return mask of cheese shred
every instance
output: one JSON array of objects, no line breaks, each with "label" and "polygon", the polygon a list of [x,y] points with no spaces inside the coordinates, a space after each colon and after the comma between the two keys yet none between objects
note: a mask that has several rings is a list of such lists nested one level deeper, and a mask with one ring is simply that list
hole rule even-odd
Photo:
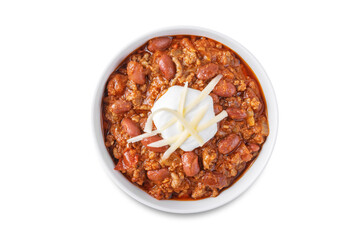
[{"label": "cheese shred", "polygon": [[[188,82],[186,82],[184,86],[183,91],[181,93],[179,105],[178,109],[178,113],[182,116],[184,117],[185,116],[184,113],[184,108],[187,94],[188,86]],[[181,132],[183,130],[183,126],[179,123],[178,122],[178,127]]]},{"label": "cheese shred", "polygon": [[218,83],[223,76],[223,75],[220,74],[211,80],[211,82],[201,91],[200,95],[184,109],[185,113],[186,114],[192,110],[195,106],[199,104],[199,102],[203,100],[214,88]]}]

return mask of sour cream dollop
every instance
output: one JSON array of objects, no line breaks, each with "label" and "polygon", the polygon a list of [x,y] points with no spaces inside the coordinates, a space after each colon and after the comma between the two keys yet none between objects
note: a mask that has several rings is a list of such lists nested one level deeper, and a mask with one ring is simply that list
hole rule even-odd
[{"label": "sour cream dollop", "polygon": [[[168,89],[166,93],[157,100],[150,111],[154,112],[159,109],[164,108],[168,108],[177,111],[179,106],[182,92],[185,87],[177,86],[173,86]],[[204,107],[208,106],[208,109],[199,123],[198,126],[204,124],[214,118],[215,116],[213,105],[213,100],[210,96],[206,96],[203,100],[198,103],[194,108],[185,115],[185,119],[189,122],[193,121],[195,117]],[[163,128],[167,123],[173,119],[173,115],[169,112],[163,111],[157,114],[153,117],[153,121],[157,129]],[[160,132],[163,139],[168,139],[179,134],[184,131],[179,126],[179,122]],[[213,138],[217,131],[217,124],[214,124],[199,132],[199,134],[202,138],[205,143],[212,138]],[[191,151],[196,148],[200,146],[197,140],[191,135],[180,147],[184,151]],[[190,88],[188,88],[184,106],[185,107],[195,100],[201,93],[201,91]]]}]

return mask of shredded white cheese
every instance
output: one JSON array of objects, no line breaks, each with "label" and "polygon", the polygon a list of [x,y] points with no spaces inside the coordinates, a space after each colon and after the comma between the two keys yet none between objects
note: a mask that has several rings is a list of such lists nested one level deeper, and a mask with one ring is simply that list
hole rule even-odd
[{"label": "shredded white cheese", "polygon": [[[179,148],[182,143],[188,138],[189,134],[183,134],[177,139],[177,141],[173,144],[171,145],[169,149],[167,149],[167,151],[163,154],[161,159],[164,160],[168,158],[177,148]],[[185,132],[187,133],[187,131]]]},{"label": "shredded white cheese", "polygon": [[162,133],[164,130],[173,125],[173,123],[176,121],[175,119],[174,122],[168,122],[165,126],[164,125],[161,129],[150,132],[145,132],[145,133],[129,139],[128,138],[127,142],[132,143],[140,141],[145,138],[156,135],[159,133]]},{"label": "shredded white cheese", "polygon": [[181,94],[180,103],[179,102],[178,113],[182,116],[184,116],[184,107],[187,93],[188,87],[188,82],[186,82],[184,86],[184,88]]},{"label": "shredded white cheese", "polygon": [[203,144],[204,143],[202,138],[198,133],[187,121],[187,120],[182,117],[178,112],[168,108],[163,108],[159,109],[154,112],[148,117],[145,129],[145,132],[147,126],[151,126],[151,130],[149,127],[147,130],[150,129],[149,131],[152,131],[152,121],[154,116],[158,113],[162,111],[166,111],[172,114],[176,117],[178,121],[180,121],[183,126],[190,132],[192,136],[196,138],[197,141],[201,144]]},{"label": "shredded white cheese", "polygon": [[185,114],[192,110],[195,106],[199,104],[199,102],[203,100],[214,88],[218,83],[223,76],[223,75],[220,74],[211,80],[211,81],[202,91],[200,95],[192,102],[187,106],[185,108]]},{"label": "shredded white cheese", "polygon": [[153,136],[159,133],[161,133],[161,131],[160,130],[156,130],[154,131],[153,131],[149,133],[145,133],[129,139],[127,141],[128,143],[132,143],[140,141],[145,138]]},{"label": "shredded white cheese", "polygon": [[[186,82],[184,86],[183,90],[181,94],[180,99],[178,110],[178,112],[181,116],[185,117],[184,110],[185,102],[187,94],[188,86],[188,82]],[[177,125],[180,131],[184,130],[183,129],[183,126],[179,123]]]},{"label": "shredded white cheese", "polygon": [[[177,137],[177,139],[165,153],[163,154],[162,159],[164,160],[168,158],[178,147],[182,145],[185,140],[187,139],[190,134],[187,128],[186,130]],[[191,123],[191,125],[193,128],[197,128],[196,127],[203,117],[203,116],[208,109],[208,106],[206,106],[206,107],[202,109],[200,113],[195,117]],[[203,146],[204,143],[203,143],[199,145],[202,146]]]},{"label": "shredded white cheese", "polygon": [[[170,148],[162,155],[162,160],[167,159],[176,149],[180,147],[186,151],[182,144],[186,143],[190,141],[194,149],[193,140],[198,141],[197,146],[203,146],[205,142],[199,133],[208,128],[212,129],[206,131],[206,141],[216,133],[212,131],[217,131],[217,125],[214,129],[213,125],[228,116],[227,112],[223,111],[215,117],[212,109],[211,109],[213,118],[209,120],[207,111],[209,106],[202,107],[200,110],[192,111],[198,106],[210,101],[212,105],[213,103],[212,99],[208,96],[223,76],[219,74],[200,92],[198,90],[188,89],[188,82],[185,83],[184,87],[175,86],[170,88],[168,92],[173,88],[182,88],[180,95],[177,94],[178,90],[169,94],[170,98],[163,99],[162,104],[157,104],[159,107],[152,109],[153,113],[148,118],[144,129],[145,133],[127,140],[130,143],[136,142],[148,137],[156,135],[159,133],[163,134],[168,129],[173,129],[172,124],[178,123],[178,130],[172,131],[172,133],[178,132],[173,136],[167,134],[167,138],[161,140],[147,145],[150,147],[160,147],[170,145]],[[176,109],[172,109],[165,107],[167,102],[173,102],[176,98],[178,106]],[[165,112],[170,113],[173,117],[166,116],[167,121],[164,125],[162,115],[155,117],[159,112]],[[154,118],[158,130],[152,131],[153,120]],[[195,99],[188,103],[189,99],[187,101],[187,94],[193,94],[189,96]],[[162,118],[162,124],[157,125],[156,121],[161,120]],[[193,95],[195,91],[200,93],[199,95]],[[188,137],[193,137],[193,139],[187,141]],[[187,113],[192,117],[188,118]],[[203,123],[204,119],[208,121]],[[191,120],[190,121],[185,119],[187,118]],[[201,125],[198,124],[202,121]],[[206,115],[206,118],[202,118]]]},{"label": "shredded white cheese", "polygon": [[204,124],[199,126],[197,129],[198,132],[202,131],[207,128],[214,124],[218,123],[219,122],[228,116],[228,113],[224,110],[219,114],[217,115],[212,119]]},{"label": "shredded white cheese", "polygon": [[170,138],[160,140],[152,143],[147,146],[152,147],[158,147],[156,148],[160,147],[172,144],[172,143],[176,142],[176,141],[181,134],[176,134],[178,135],[173,136]]},{"label": "shredded white cheese", "polygon": [[[149,146],[152,147],[161,147],[167,145],[172,144],[170,148],[163,154],[162,159],[163,160],[167,159],[188,137],[190,134],[186,129],[184,132],[175,136],[170,139],[165,140],[161,140],[150,144]],[[201,128],[201,131],[218,122],[222,120],[229,115],[227,113],[226,111],[223,111],[214,118],[202,125],[197,128],[199,131]],[[195,120],[197,121],[193,121],[193,126],[198,124],[201,118],[199,118]],[[199,146],[203,146],[203,143],[202,145]]]},{"label": "shredded white cheese", "polygon": [[[172,143],[176,142],[177,139],[185,133],[189,134],[189,132],[187,128],[185,131],[170,138],[157,141],[150,144],[147,146],[154,147],[160,147],[172,144]],[[202,108],[200,113],[197,115],[196,116],[190,124],[190,126],[194,128],[195,129],[200,121],[203,117],[207,110],[208,110],[209,106],[207,106]]]}]

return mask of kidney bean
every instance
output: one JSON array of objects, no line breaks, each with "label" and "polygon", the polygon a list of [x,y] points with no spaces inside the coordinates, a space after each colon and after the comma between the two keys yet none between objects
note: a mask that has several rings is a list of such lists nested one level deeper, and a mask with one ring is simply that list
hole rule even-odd
[{"label": "kidney bean", "polygon": [[220,189],[226,186],[227,185],[227,181],[226,177],[222,174],[217,172],[207,172],[203,177],[203,184],[210,187],[214,188],[218,188]]},{"label": "kidney bean", "polygon": [[199,173],[200,169],[198,162],[198,156],[193,152],[187,152],[182,155],[182,161],[183,169],[186,175],[191,177],[192,176],[197,175],[195,174]]},{"label": "kidney bean", "polygon": [[170,176],[169,170],[167,168],[163,168],[158,170],[153,170],[147,171],[147,177],[151,180],[155,182],[161,182],[166,178]]},{"label": "kidney bean", "polygon": [[232,83],[222,79],[219,82],[216,86],[213,91],[214,93],[221,97],[230,97],[235,95],[236,93],[236,88]]},{"label": "kidney bean", "polygon": [[129,150],[124,153],[124,157],[123,162],[125,167],[128,168],[135,168],[137,164],[139,159],[139,155],[137,154],[135,150]]},{"label": "kidney bean", "polygon": [[219,103],[219,97],[215,94],[213,93],[208,94],[212,97],[214,103]]},{"label": "kidney bean", "polygon": [[215,115],[220,114],[218,113],[222,112],[223,108],[220,104],[214,104],[213,108],[214,106],[214,111]]},{"label": "kidney bean", "polygon": [[168,148],[168,146],[167,145],[162,147],[149,147],[148,145],[154,142],[156,142],[163,139],[163,138],[157,135],[149,137],[143,139],[142,141],[141,139],[141,143],[145,146],[150,150],[154,152],[165,152]]},{"label": "kidney bean", "polygon": [[136,152],[135,150],[131,149],[124,152],[123,156],[123,160],[119,159],[119,161],[115,167],[115,168],[113,169],[122,171],[127,170],[132,168],[136,168],[136,166],[139,160],[139,156]]},{"label": "kidney bean", "polygon": [[227,108],[226,110],[227,112],[229,117],[235,120],[241,120],[246,118],[247,116],[247,114],[245,110],[238,108]]},{"label": "kidney bean", "polygon": [[219,141],[218,146],[218,151],[223,154],[227,154],[231,152],[237,147],[240,142],[240,138],[238,135],[234,134],[231,134]]},{"label": "kidney bean", "polygon": [[219,69],[217,64],[213,63],[209,63],[207,64],[202,66],[198,69],[197,74],[197,78],[201,80],[207,80],[214,77],[216,75],[217,75]]},{"label": "kidney bean", "polygon": [[[125,170],[123,163],[120,159],[114,168],[114,170],[123,171]],[[114,148],[114,153],[116,152],[117,150],[118,149]],[[115,155],[115,153],[114,155],[115,157],[116,159],[117,157]]]},{"label": "kidney bean", "polygon": [[253,152],[256,152],[260,150],[260,146],[254,143],[249,143],[248,145],[249,149]]},{"label": "kidney bean", "polygon": [[196,50],[193,44],[189,38],[183,38],[180,43],[182,46],[192,52],[195,52]]},{"label": "kidney bean", "polygon": [[129,111],[132,107],[132,103],[121,99],[117,100],[113,103],[110,105],[109,110],[110,111],[115,114],[117,114]]},{"label": "kidney bean", "polygon": [[109,81],[107,85],[108,94],[109,96],[113,96],[122,94],[126,86],[127,78],[126,76],[118,73],[114,73],[109,77]]},{"label": "kidney bean", "polygon": [[123,127],[130,137],[134,137],[141,134],[141,131],[139,127],[135,122],[128,118],[124,118],[121,123],[122,127]]},{"label": "kidney bean", "polygon": [[245,97],[248,98],[257,98],[258,100],[258,97],[254,90],[250,87],[247,87],[245,93]]},{"label": "kidney bean", "polygon": [[176,68],[174,63],[169,55],[165,54],[163,54],[159,59],[159,67],[162,73],[167,80],[171,80],[175,75],[176,71]]},{"label": "kidney bean", "polygon": [[244,160],[246,162],[250,161],[252,158],[252,154],[245,154],[241,156],[242,160]]},{"label": "kidney bean", "polygon": [[145,71],[143,67],[140,63],[134,61],[130,61],[127,65],[127,73],[130,80],[137,84],[144,84],[146,81],[146,76]]},{"label": "kidney bean", "polygon": [[171,38],[167,37],[160,37],[152,39],[151,39],[148,44],[148,47],[147,47],[149,51],[153,52],[157,50],[162,51],[166,50],[171,44],[172,40]]},{"label": "kidney bean", "polygon": [[240,153],[242,160],[246,162],[250,161],[252,158],[252,154],[250,154],[250,152],[246,145],[242,142],[236,151],[236,152]]}]

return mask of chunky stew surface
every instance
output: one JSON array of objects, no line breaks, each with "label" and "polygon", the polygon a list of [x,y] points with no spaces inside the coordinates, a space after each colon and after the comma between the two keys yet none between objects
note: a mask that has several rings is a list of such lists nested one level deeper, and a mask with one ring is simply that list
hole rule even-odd
[{"label": "chunky stew surface", "polygon": [[[228,187],[244,173],[258,155],[269,133],[265,99],[258,81],[255,75],[246,63],[233,51],[220,43],[205,37],[195,36],[164,36],[151,40],[128,56],[109,77],[103,98],[103,129],[106,146],[115,163],[115,170],[121,172],[132,182],[157,199],[191,200],[218,196],[223,189]],[[228,116],[219,123],[216,135],[203,146],[197,148],[190,152],[185,152],[179,148],[168,159],[160,162],[161,156],[168,148],[167,146],[157,148],[146,146],[163,138],[159,135],[153,136],[134,143],[127,143],[128,139],[142,134],[153,103],[164,94],[169,87],[176,85],[182,86],[188,81],[188,87],[199,90],[203,90],[211,79],[220,73],[224,76],[209,95],[213,98],[215,115],[223,110],[227,110]]]}]

